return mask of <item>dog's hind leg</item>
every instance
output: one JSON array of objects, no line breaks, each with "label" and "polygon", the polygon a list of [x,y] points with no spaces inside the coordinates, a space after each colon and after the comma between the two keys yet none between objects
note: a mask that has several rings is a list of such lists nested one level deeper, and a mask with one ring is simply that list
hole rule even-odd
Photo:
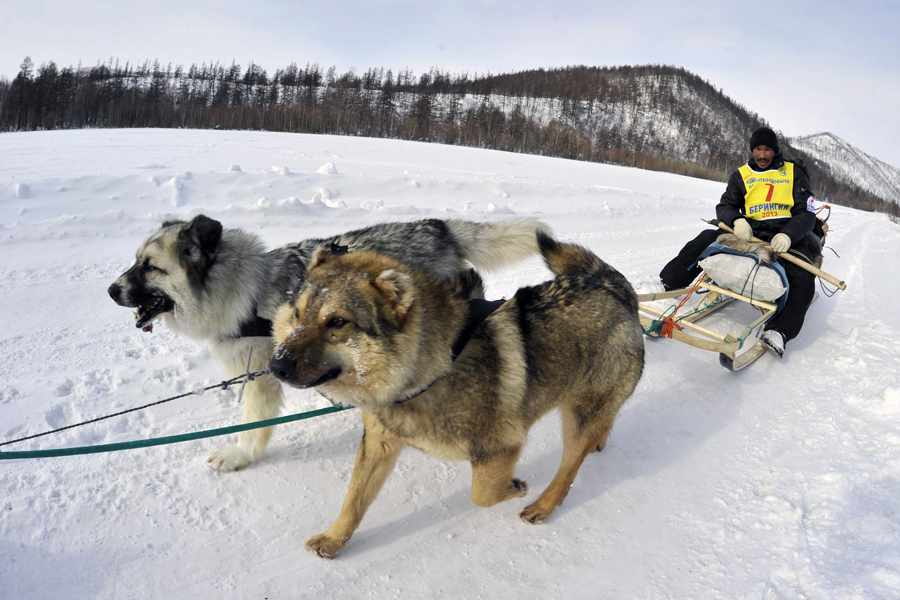
[{"label": "dog's hind leg", "polygon": [[369,507],[376,497],[393,468],[405,444],[382,426],[374,415],[364,411],[362,415],[365,428],[362,440],[359,447],[348,491],[339,516],[327,531],[311,538],[306,543],[306,548],[321,557],[331,559],[346,546]]},{"label": "dog's hind leg", "polygon": [[544,522],[562,502],[568,493],[575,478],[585,458],[589,453],[605,446],[607,438],[611,429],[615,412],[609,416],[603,415],[589,423],[585,423],[577,417],[573,407],[565,404],[561,407],[563,428],[563,454],[560,467],[553,480],[537,500],[522,511],[519,516],[523,521],[535,524]]},{"label": "dog's hind leg", "polygon": [[482,507],[489,507],[514,498],[526,496],[527,491],[527,484],[523,481],[513,477],[515,467],[521,452],[521,447],[516,447],[473,463],[473,479],[471,496],[474,503]]},{"label": "dog's hind leg", "polygon": [[[238,470],[261,458],[270,439],[273,428],[269,427],[242,432],[238,434],[238,444],[221,448],[213,453],[206,459],[209,467],[221,471],[231,471]],[[266,375],[246,384],[243,395],[244,409],[243,424],[272,418],[277,416],[283,397],[281,384],[271,375]],[[250,371],[267,370],[273,351],[272,344],[268,338],[244,338],[252,340],[253,353]],[[248,348],[243,355],[243,364],[240,364],[240,353],[232,360],[226,361],[224,357],[221,358],[230,376],[235,376],[245,372]]]}]

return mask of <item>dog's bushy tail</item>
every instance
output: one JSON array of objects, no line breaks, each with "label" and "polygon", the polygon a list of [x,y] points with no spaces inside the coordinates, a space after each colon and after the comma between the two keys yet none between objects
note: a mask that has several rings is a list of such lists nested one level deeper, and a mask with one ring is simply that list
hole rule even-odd
[{"label": "dog's bushy tail", "polygon": [[589,250],[579,245],[559,242],[549,235],[543,232],[538,232],[536,238],[540,251],[549,269],[558,276],[573,273],[587,273],[613,270],[610,266]]},{"label": "dog's bushy tail", "polygon": [[518,218],[494,223],[480,223],[458,220],[447,221],[447,225],[460,245],[463,257],[479,269],[488,271],[496,269],[538,253],[536,234],[550,235],[550,228],[540,221],[532,218]]}]

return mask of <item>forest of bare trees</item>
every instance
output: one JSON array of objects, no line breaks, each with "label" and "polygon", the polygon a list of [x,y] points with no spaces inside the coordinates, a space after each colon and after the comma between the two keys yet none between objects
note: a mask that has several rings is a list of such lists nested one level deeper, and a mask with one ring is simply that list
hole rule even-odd
[{"label": "forest of bare trees", "polygon": [[[724,181],[728,173],[746,159],[749,132],[766,123],[696,75],[676,67],[653,65],[634,67],[574,67],[503,74],[454,74],[435,69],[417,76],[408,69],[371,68],[361,74],[325,69],[318,64],[290,65],[271,74],[259,65],[218,64],[164,65],[154,62],[121,65],[116,59],[90,67],[59,67],[52,62],[35,67],[27,57],[14,80],[0,78],[0,131],[148,127],[238,129],[380,137],[443,143],[626,165]],[[810,163],[819,198],[840,204],[898,214],[897,205],[830,177]]]}]

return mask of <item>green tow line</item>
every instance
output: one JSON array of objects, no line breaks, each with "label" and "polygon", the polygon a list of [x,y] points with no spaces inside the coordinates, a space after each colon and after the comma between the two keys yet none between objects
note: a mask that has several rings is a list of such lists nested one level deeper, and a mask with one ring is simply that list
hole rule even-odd
[{"label": "green tow line", "polygon": [[232,426],[184,434],[126,442],[101,445],[28,451],[0,452],[0,460],[10,460],[70,456],[111,452],[164,445],[237,433],[311,418],[346,410],[354,407],[330,407],[296,414]]}]

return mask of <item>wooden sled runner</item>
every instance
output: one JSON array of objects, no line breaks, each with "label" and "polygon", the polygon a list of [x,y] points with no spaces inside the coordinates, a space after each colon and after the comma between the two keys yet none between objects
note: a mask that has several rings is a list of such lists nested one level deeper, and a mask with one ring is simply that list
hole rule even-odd
[{"label": "wooden sled runner", "polygon": [[[757,339],[762,326],[773,317],[777,308],[776,304],[751,299],[717,285],[705,274],[699,285],[658,294],[638,294],[641,325],[650,337],[669,337],[701,349],[719,353],[720,364],[733,371],[741,370],[759,358],[765,351],[764,345]],[[760,317],[744,328],[740,335],[730,332],[723,334],[696,323],[735,300],[748,303],[759,311]],[[672,310],[662,311],[647,304],[656,300],[673,299],[693,292],[702,294],[695,306],[682,313],[667,315]],[[664,332],[658,326],[668,318],[672,318],[676,326]]]},{"label": "wooden sled runner", "polygon": [[[638,294],[640,320],[646,334],[651,337],[668,337],[701,349],[718,353],[720,364],[732,371],[742,370],[754,362],[766,352],[766,346],[758,339],[765,324],[774,317],[778,308],[777,303],[758,300],[718,285],[704,273],[699,281],[689,287],[661,293]],[[733,332],[721,333],[697,323],[734,301],[747,304],[758,312],[758,318],[745,327],[739,334]],[[847,289],[845,283],[790,254],[783,253],[778,256],[798,265],[841,290]],[[651,305],[657,301],[681,297],[686,296],[678,305],[673,304],[664,311]],[[692,295],[700,297],[693,306],[686,302]],[[714,223],[724,230],[732,232],[731,228],[721,223]],[[752,241],[761,242],[756,237]]]}]

